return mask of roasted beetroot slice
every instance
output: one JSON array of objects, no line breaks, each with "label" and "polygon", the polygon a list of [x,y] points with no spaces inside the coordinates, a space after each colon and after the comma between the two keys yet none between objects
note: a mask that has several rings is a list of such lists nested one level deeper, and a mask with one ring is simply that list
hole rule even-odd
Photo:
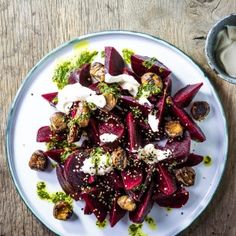
[{"label": "roasted beetroot slice", "polygon": [[87,64],[84,64],[81,68],[79,79],[80,84],[83,86],[88,87],[92,84],[92,80],[90,76],[90,63],[85,63]]},{"label": "roasted beetroot slice", "polygon": [[90,117],[89,123],[87,129],[87,133],[90,140],[94,145],[99,145],[100,143],[99,134],[97,121],[95,119],[91,118]]},{"label": "roasted beetroot slice", "polygon": [[129,213],[129,217],[132,222],[137,223],[141,223],[143,222],[145,218],[151,210],[154,202],[152,198],[154,188],[154,184],[152,182],[149,188],[143,196],[142,200],[138,205],[136,209],[132,212]]},{"label": "roasted beetroot slice", "polygon": [[191,140],[190,136],[188,132],[186,132],[183,139],[178,141],[179,140],[176,140],[172,142],[167,142],[165,148],[170,150],[172,153],[172,158],[178,163],[185,162],[190,153],[191,141]]},{"label": "roasted beetroot slice", "polygon": [[173,101],[172,106],[173,111],[178,118],[179,116],[179,119],[181,123],[189,132],[192,139],[199,142],[203,142],[207,139],[206,138],[204,134],[200,128],[192,119],[182,108],[179,108]]},{"label": "roasted beetroot slice", "polygon": [[158,127],[159,127],[159,129],[162,124],[162,122],[164,115],[166,103],[166,95],[164,92],[164,94],[160,99],[157,104],[157,108],[158,110],[156,114],[156,118],[159,120]]},{"label": "roasted beetroot slice", "polygon": [[173,97],[173,99],[176,105],[180,107],[187,107],[193,99],[203,84],[204,83],[198,83],[196,84],[188,85],[176,92],[176,93]]},{"label": "roasted beetroot slice", "polygon": [[193,153],[190,153],[185,163],[182,164],[185,166],[195,166],[199,164],[199,163],[203,161],[203,156]]},{"label": "roasted beetroot slice", "polygon": [[126,74],[130,75],[134,77],[138,83],[141,83],[141,78],[132,71],[129,67],[125,67],[123,71],[124,74]]},{"label": "roasted beetroot slice", "polygon": [[101,93],[98,87],[99,83],[97,82],[98,83],[94,83],[89,86],[90,89],[96,92],[96,94],[101,94]]},{"label": "roasted beetroot slice", "polygon": [[103,222],[105,219],[107,215],[107,207],[105,206],[101,203],[97,199],[93,197],[88,194],[82,194],[82,197],[86,203],[86,204],[88,207],[94,214],[98,220],[99,222]]},{"label": "roasted beetroot slice", "polygon": [[89,208],[88,204],[85,203],[84,212],[85,215],[91,215],[93,213],[91,209]]},{"label": "roasted beetroot slice", "polygon": [[99,135],[101,135],[106,133],[111,134],[113,134],[119,137],[117,138],[120,139],[124,134],[125,130],[124,126],[121,122],[121,121],[116,119],[115,117],[112,117],[107,119],[103,122],[99,123],[98,127],[98,131]]},{"label": "roasted beetroot slice", "polygon": [[53,93],[42,94],[41,96],[45,99],[51,104],[49,105],[55,106],[57,103],[56,98],[58,94],[58,92],[51,92]]},{"label": "roasted beetroot slice", "polygon": [[145,179],[143,183],[143,189],[142,187],[138,195],[138,199],[136,200],[140,201],[142,198],[142,197],[146,190],[150,185],[153,178],[153,174],[154,166],[150,166],[147,171],[147,173]]},{"label": "roasted beetroot slice", "polygon": [[65,178],[71,185],[75,190],[76,191],[80,191],[81,188],[79,187],[85,186],[83,185],[87,183],[83,180],[86,176],[83,172],[79,171],[82,165],[85,158],[89,155],[87,150],[78,150],[74,152],[67,158],[67,159],[64,166],[64,172]]},{"label": "roasted beetroot slice", "polygon": [[64,173],[64,168],[62,166],[58,165],[56,168],[56,172],[58,180],[62,188],[65,192],[66,193],[72,196],[73,196],[73,195],[75,191],[73,188],[65,178]]},{"label": "roasted beetroot slice", "polygon": [[137,55],[132,55],[131,58],[131,66],[133,70],[138,76],[142,76],[143,74],[147,72],[151,72],[156,73],[156,74],[161,76],[163,79],[167,77],[171,72],[167,67],[157,60],[156,61],[150,68],[144,67],[145,61],[150,61],[151,59],[150,57]]},{"label": "roasted beetroot slice", "polygon": [[110,73],[109,74],[114,76],[117,75],[122,74],[124,69],[125,65],[123,58],[121,56],[114,47],[105,47],[105,67],[106,73]]},{"label": "roasted beetroot slice", "polygon": [[89,63],[82,65],[82,68],[77,69],[71,72],[69,78],[68,77],[68,82],[69,84],[73,84],[78,82],[83,86],[88,87],[92,84],[92,80],[90,76],[90,63]]},{"label": "roasted beetroot slice", "polygon": [[165,194],[166,195],[172,195],[177,190],[176,183],[174,177],[168,170],[165,166],[160,163],[157,164],[157,168],[159,175],[159,190]]},{"label": "roasted beetroot slice", "polygon": [[122,178],[123,180],[124,186],[127,191],[132,190],[133,190],[142,184],[144,176],[143,177],[143,173],[141,169],[134,169],[128,168],[130,169],[123,170],[121,173]]},{"label": "roasted beetroot slice", "polygon": [[168,196],[167,196],[160,192],[156,192],[154,198],[157,204],[162,207],[179,208],[180,208],[186,204],[189,198],[189,192],[183,188],[182,188],[178,190],[172,195]]},{"label": "roasted beetroot slice", "polygon": [[126,211],[121,208],[120,207],[117,203],[117,198],[115,198],[112,204],[112,205],[109,215],[109,220],[111,227],[114,227],[117,222],[119,221],[125,216],[126,212]]},{"label": "roasted beetroot slice", "polygon": [[164,79],[163,78],[164,86],[164,91],[167,95],[171,95],[172,87],[172,82],[173,78],[172,73],[170,74]]},{"label": "roasted beetroot slice", "polygon": [[128,148],[131,153],[137,152],[141,145],[141,137],[139,132],[137,123],[133,116],[132,112],[129,112],[126,117],[126,123],[128,131]]},{"label": "roasted beetroot slice", "polygon": [[140,104],[136,99],[131,96],[121,96],[119,100],[123,106],[124,105],[127,108],[138,108],[143,114],[147,116],[149,114],[153,107],[152,107],[147,104],[143,104],[145,105]]},{"label": "roasted beetroot slice", "polygon": [[59,163],[61,163],[61,159],[60,157],[61,155],[64,151],[64,149],[50,149],[52,150],[45,151],[45,155],[49,157],[51,159]]},{"label": "roasted beetroot slice", "polygon": [[110,186],[117,190],[123,189],[124,187],[123,181],[121,176],[118,172],[114,171],[113,171],[109,173],[106,178],[108,179],[109,183]]},{"label": "roasted beetroot slice", "polygon": [[77,69],[73,71],[72,71],[69,76],[68,79],[68,83],[70,84],[74,84],[78,82],[79,82],[80,73],[81,69]]},{"label": "roasted beetroot slice", "polygon": [[38,129],[36,141],[39,142],[49,142],[51,139],[53,135],[53,134],[49,126],[44,126]]}]

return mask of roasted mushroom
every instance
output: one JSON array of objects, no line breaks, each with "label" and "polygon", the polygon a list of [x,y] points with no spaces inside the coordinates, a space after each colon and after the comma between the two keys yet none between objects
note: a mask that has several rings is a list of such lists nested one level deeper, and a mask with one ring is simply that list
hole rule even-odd
[{"label": "roasted mushroom", "polygon": [[120,197],[117,200],[117,204],[123,209],[129,211],[134,211],[136,208],[136,204],[132,198],[131,199],[128,195],[124,195]]},{"label": "roasted mushroom", "polygon": [[142,85],[143,84],[152,84],[156,86],[161,90],[163,89],[163,83],[161,78],[156,74],[151,72],[146,72],[148,73],[143,74],[141,78]]},{"label": "roasted mushroom", "polygon": [[29,161],[29,167],[34,170],[43,171],[47,168],[48,163],[48,159],[46,155],[45,155],[43,151],[39,150],[36,150],[32,155]]},{"label": "roasted mushroom", "polygon": [[106,112],[110,111],[116,106],[117,102],[117,98],[111,93],[107,94],[103,94],[106,100],[106,104],[104,108],[102,110],[106,111]]},{"label": "roasted mushroom", "polygon": [[69,127],[69,132],[67,136],[67,142],[70,144],[74,142],[78,141],[79,132],[80,130],[78,125],[76,124],[71,124]]},{"label": "roasted mushroom", "polygon": [[105,79],[105,71],[104,66],[103,64],[98,62],[95,62],[91,65],[90,70],[90,75],[95,79],[100,82],[103,82]]},{"label": "roasted mushroom", "polygon": [[175,175],[178,181],[186,186],[190,186],[194,185],[195,179],[195,174],[196,176],[194,169],[191,167],[183,167],[183,168],[175,170]]},{"label": "roasted mushroom", "polygon": [[77,122],[77,124],[81,127],[87,127],[89,122],[90,116],[90,110],[88,104],[85,102],[80,102],[78,105],[78,107],[74,118]]},{"label": "roasted mushroom", "polygon": [[182,136],[183,132],[183,128],[180,123],[180,122],[176,120],[177,121],[168,121],[165,125],[165,131],[170,138],[174,138],[180,136]]},{"label": "roasted mushroom", "polygon": [[127,157],[126,153],[124,149],[120,147],[118,147],[118,148],[114,150],[111,154],[111,156],[112,162],[115,168],[122,170],[126,168],[127,164]]},{"label": "roasted mushroom", "polygon": [[50,117],[51,127],[51,128],[54,132],[59,133],[65,130],[67,127],[66,115],[64,113],[60,112],[56,112]]},{"label": "roasted mushroom", "polygon": [[68,202],[64,201],[57,201],[59,202],[55,203],[54,207],[53,212],[54,217],[59,220],[65,220],[69,219],[72,215],[73,211],[71,206]]},{"label": "roasted mushroom", "polygon": [[194,102],[191,108],[191,112],[192,116],[194,119],[199,121],[204,120],[209,113],[210,111],[210,107],[208,103],[204,101],[197,101],[195,102]]}]

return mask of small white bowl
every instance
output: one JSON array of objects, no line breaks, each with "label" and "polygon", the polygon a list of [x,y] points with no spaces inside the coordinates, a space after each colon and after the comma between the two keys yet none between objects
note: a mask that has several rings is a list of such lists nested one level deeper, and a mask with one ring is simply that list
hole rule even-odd
[{"label": "small white bowl", "polygon": [[236,14],[232,14],[228,16],[227,16],[220,20],[212,27],[207,36],[205,47],[205,53],[208,63],[210,66],[220,78],[234,84],[236,84],[236,78],[228,75],[225,71],[219,64],[216,59],[216,57],[214,49],[215,44],[217,35],[221,30],[225,28],[226,25],[236,26]]}]

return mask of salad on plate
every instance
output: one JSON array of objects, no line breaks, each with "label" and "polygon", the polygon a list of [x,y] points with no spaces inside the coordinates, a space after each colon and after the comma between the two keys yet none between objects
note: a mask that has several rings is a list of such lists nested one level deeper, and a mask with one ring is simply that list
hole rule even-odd
[{"label": "salad on plate", "polygon": [[[63,220],[69,219],[73,213],[72,199],[85,202],[83,210],[85,215],[94,214],[99,222],[103,222],[107,217],[113,228],[127,213],[132,222],[142,224],[155,203],[162,207],[179,208],[186,204],[190,196],[187,187],[194,185],[196,173],[193,167],[202,161],[203,157],[191,151],[191,141],[204,142],[206,138],[203,132],[194,120],[201,121],[207,116],[210,110],[209,104],[204,101],[191,102],[204,83],[191,84],[179,89],[176,93],[172,95],[172,83],[175,83],[175,78],[167,67],[155,58],[136,54],[132,50],[126,49],[122,50],[123,57],[114,47],[107,46],[102,53],[102,60],[96,61],[97,51],[82,51],[80,56],[59,63],[55,70],[52,80],[58,86],[58,91],[53,91],[42,95],[56,111],[49,119],[50,124],[39,128],[37,134],[37,142],[46,142],[46,150],[36,150],[32,155],[29,161],[29,167],[34,170],[43,171],[47,168],[50,162],[54,163],[58,180],[64,192],[52,194],[47,193],[45,183],[39,182],[37,186],[38,194],[40,198],[49,200],[55,204],[53,214],[56,219]],[[190,114],[184,109],[191,104]]]}]

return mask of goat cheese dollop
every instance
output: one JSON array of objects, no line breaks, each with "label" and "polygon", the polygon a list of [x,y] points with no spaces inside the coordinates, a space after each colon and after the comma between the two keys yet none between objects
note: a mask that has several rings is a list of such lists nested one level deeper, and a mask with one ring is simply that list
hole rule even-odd
[{"label": "goat cheese dollop", "polygon": [[96,106],[100,108],[103,108],[106,104],[106,100],[104,96],[102,95],[97,95],[96,92],[84,86],[83,86],[79,83],[74,83],[76,84],[71,84],[67,85],[61,90],[58,93],[58,102],[56,106],[57,109],[62,112],[67,113],[68,113],[73,103],[73,102],[80,101],[86,101],[90,103],[92,103]]},{"label": "goat cheese dollop", "polygon": [[83,161],[83,164],[80,170],[91,175],[104,175],[107,173],[111,172],[113,169],[113,168],[110,155],[109,153],[103,153],[100,151],[96,152],[92,152],[92,154],[87,158]]},{"label": "goat cheese dollop", "polygon": [[118,83],[122,88],[123,89],[128,90],[131,95],[135,97],[137,95],[138,91],[138,89],[140,85],[135,79],[133,76],[126,74],[122,74],[114,76],[113,76],[109,74],[105,74],[105,82],[109,84],[110,83]]},{"label": "goat cheese dollop", "polygon": [[159,130],[158,125],[159,127],[159,119],[156,118],[156,114],[154,113],[155,114],[150,113],[148,116],[148,123],[150,126],[153,132],[158,132]]},{"label": "goat cheese dollop", "polygon": [[143,147],[145,148],[140,149],[138,155],[139,159],[141,159],[147,163],[148,164],[153,164],[168,158],[170,157],[172,153],[169,149],[163,150],[155,148],[154,144],[148,144]]},{"label": "goat cheese dollop", "polygon": [[108,133],[105,133],[99,136],[100,140],[101,141],[105,143],[113,142],[119,137],[117,135]]}]

